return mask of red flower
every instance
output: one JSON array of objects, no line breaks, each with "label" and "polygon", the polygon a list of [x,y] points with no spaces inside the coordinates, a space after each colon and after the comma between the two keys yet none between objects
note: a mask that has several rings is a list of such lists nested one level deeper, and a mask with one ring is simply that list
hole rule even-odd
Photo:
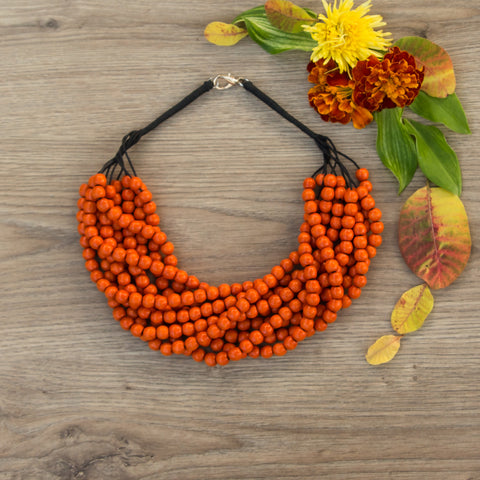
[{"label": "red flower", "polygon": [[356,105],[352,98],[353,90],[355,85],[354,81],[350,79],[346,73],[339,73],[338,68],[335,62],[331,59],[325,66],[322,59],[315,63],[310,62],[307,68],[309,75],[308,80],[316,85],[309,90],[308,95],[311,106],[318,112],[323,120],[338,123],[346,124],[352,121],[355,128],[363,128],[371,122],[373,118],[372,114],[366,109],[360,106]]},{"label": "red flower", "polygon": [[378,60],[375,56],[371,56],[366,60],[358,62],[351,72],[355,83],[353,98],[356,104],[367,109],[371,112],[381,110],[385,108],[405,107],[413,102],[419,91],[424,77],[423,66],[421,70],[417,68],[414,57],[407,52],[401,50],[397,47],[393,47],[384,57],[382,61]]}]

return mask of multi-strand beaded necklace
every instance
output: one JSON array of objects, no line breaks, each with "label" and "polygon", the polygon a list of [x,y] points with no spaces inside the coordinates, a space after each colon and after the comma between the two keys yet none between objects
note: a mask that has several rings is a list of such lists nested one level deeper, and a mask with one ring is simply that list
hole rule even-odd
[{"label": "multi-strand beaded necklace", "polygon": [[[287,112],[248,80],[235,78],[230,75],[219,75],[205,83],[143,129],[134,131],[125,136],[118,152],[101,170],[80,187],[77,218],[85,265],[98,289],[105,294],[114,317],[124,329],[148,343],[149,347],[166,355],[177,354],[187,355],[210,366],[221,365],[247,357],[263,357],[280,356],[295,348],[299,342],[319,331],[323,331],[336,320],[339,311],[350,306],[352,301],[360,296],[371,261],[380,245],[383,228],[380,211],[371,195],[372,186],[368,171],[337,150],[328,138],[315,133]],[[211,285],[179,268],[173,245],[161,229],[152,194],[136,173],[127,151],[147,133],[200,96],[213,88],[224,90],[234,85],[242,86],[312,138],[323,152],[323,165],[303,183],[304,218],[298,237],[298,248],[261,278],[231,284]],[[351,162],[356,168],[355,177],[351,176],[341,159]]]}]

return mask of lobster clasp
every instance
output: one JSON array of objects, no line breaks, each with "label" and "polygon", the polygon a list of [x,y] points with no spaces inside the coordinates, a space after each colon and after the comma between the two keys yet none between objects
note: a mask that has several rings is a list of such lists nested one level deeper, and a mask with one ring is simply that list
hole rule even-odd
[{"label": "lobster clasp", "polygon": [[212,81],[215,89],[220,90],[225,90],[230,88],[236,85],[242,86],[241,79],[236,77],[229,73],[227,74],[219,74],[212,78]]}]

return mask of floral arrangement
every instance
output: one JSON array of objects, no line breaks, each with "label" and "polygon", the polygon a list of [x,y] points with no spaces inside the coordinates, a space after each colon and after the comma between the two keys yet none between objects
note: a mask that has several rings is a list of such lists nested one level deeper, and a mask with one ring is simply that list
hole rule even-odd
[{"label": "floral arrangement", "polygon": [[205,28],[205,37],[216,45],[233,45],[247,35],[268,52],[274,54],[290,50],[311,51],[307,80],[315,85],[308,92],[309,102],[323,120],[343,124],[353,123],[354,128],[362,129],[375,120],[378,126],[377,151],[383,163],[398,179],[400,193],[409,184],[418,166],[431,182],[457,195],[461,193],[462,184],[459,162],[453,150],[448,145],[442,132],[437,127],[406,118],[403,114],[406,107],[427,120],[442,124],[458,133],[470,133],[467,121],[461,105],[455,93],[455,76],[451,59],[443,48],[426,39],[418,37],[405,37],[393,42],[391,34],[378,29],[386,25],[380,15],[368,15],[372,5],[370,0],[353,9],[353,0],[342,0],[329,4],[323,0],[324,14],[317,14],[308,9],[297,6],[287,0],[268,0],[265,4],[242,13],[229,24],[214,21]]},{"label": "floral arrangement", "polygon": [[461,104],[455,93],[456,81],[451,58],[442,47],[424,38],[412,36],[393,40],[390,33],[380,30],[387,25],[380,15],[370,15],[371,0],[366,1],[354,9],[354,0],[336,0],[332,3],[322,0],[324,13],[318,14],[307,8],[300,7],[287,0],[268,0],[265,4],[243,12],[229,24],[216,21],[206,26],[205,35],[208,41],[217,45],[232,46],[247,35],[271,55],[290,50],[298,50],[311,53],[307,64],[308,80],[312,85],[308,92],[308,101],[322,120],[345,125],[351,122],[356,129],[362,129],[374,121],[377,125],[377,152],[382,162],[398,180],[400,194],[406,187],[419,167],[427,179],[427,185],[413,194],[405,203],[400,213],[399,248],[409,268],[426,283],[404,292],[393,310],[391,321],[393,329],[400,335],[385,335],[371,346],[366,356],[368,363],[379,364],[391,360],[398,351],[403,336],[420,328],[434,306],[430,289],[445,288],[458,277],[467,264],[472,246],[466,212],[459,198],[462,188],[461,170],[457,156],[447,142],[443,131],[430,123],[440,124],[457,133],[470,134],[469,126]]}]

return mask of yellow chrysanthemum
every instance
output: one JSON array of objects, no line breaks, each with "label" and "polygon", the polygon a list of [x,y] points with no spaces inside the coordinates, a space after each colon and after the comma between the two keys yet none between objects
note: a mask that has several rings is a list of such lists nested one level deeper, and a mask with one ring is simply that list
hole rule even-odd
[{"label": "yellow chrysanthemum", "polygon": [[366,15],[371,9],[371,0],[365,2],[353,10],[353,0],[340,0],[337,8],[337,0],[331,5],[322,0],[326,15],[319,14],[319,22],[312,26],[304,26],[304,30],[310,33],[313,39],[319,43],[314,49],[311,56],[313,63],[323,58],[326,63],[332,58],[337,64],[340,72],[348,71],[359,61],[366,60],[371,54],[382,57],[383,52],[390,46],[391,41],[385,37],[392,34],[381,31],[375,31],[375,29],[386,25],[381,15]]}]

